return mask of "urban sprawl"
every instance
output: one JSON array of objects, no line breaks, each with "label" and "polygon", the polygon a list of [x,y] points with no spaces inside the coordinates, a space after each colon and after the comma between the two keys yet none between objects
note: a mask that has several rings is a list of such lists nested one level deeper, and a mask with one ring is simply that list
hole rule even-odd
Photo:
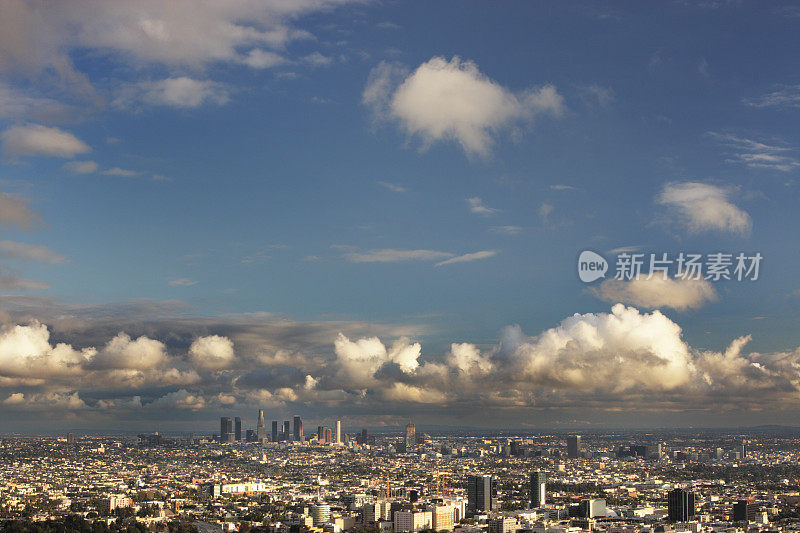
[{"label": "urban sprawl", "polygon": [[465,533],[578,533],[597,531],[609,533],[743,533],[800,531],[800,436],[778,428],[736,433],[717,431],[597,432],[581,435],[540,432],[491,434],[418,432],[412,422],[395,430],[344,432],[340,420],[306,435],[300,416],[267,426],[260,410],[254,429],[243,429],[241,417],[220,419],[220,433],[208,436],[143,434],[137,436],[67,435],[55,437],[7,437],[0,439],[0,528],[5,531],[141,531],[302,533],[455,531]]}]

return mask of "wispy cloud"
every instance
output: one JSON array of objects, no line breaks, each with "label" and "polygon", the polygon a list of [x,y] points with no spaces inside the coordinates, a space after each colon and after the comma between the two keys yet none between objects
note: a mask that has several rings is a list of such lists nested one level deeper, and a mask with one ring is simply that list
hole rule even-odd
[{"label": "wispy cloud", "polygon": [[618,247],[608,251],[609,254],[629,253],[636,252],[642,249],[642,246],[638,245],[630,245]]},{"label": "wispy cloud", "polygon": [[0,191],[0,226],[15,226],[21,229],[29,229],[33,226],[41,221],[40,217],[30,209],[25,201]]},{"label": "wispy cloud", "polygon": [[63,169],[74,174],[90,174],[95,173],[98,169],[98,164],[94,161],[88,160],[86,161],[72,161],[68,162],[62,166]]},{"label": "wispy cloud", "polygon": [[67,263],[67,258],[44,246],[28,244],[13,241],[5,240],[0,242],[0,258],[12,261],[23,261],[40,262],[54,264]]},{"label": "wispy cloud", "polygon": [[378,250],[360,251],[353,251],[345,253],[344,256],[349,262],[358,263],[389,263],[409,261],[434,261],[453,257],[454,254],[447,252],[425,249],[376,249]]},{"label": "wispy cloud", "polygon": [[398,184],[382,181],[378,181],[378,184],[387,189],[393,192],[400,193],[404,193],[408,191],[407,187]]},{"label": "wispy cloud", "polygon": [[761,168],[786,172],[797,169],[800,165],[796,155],[796,148],[780,144],[772,144],[727,133],[709,132],[706,134],[727,148],[729,157],[725,162],[740,164],[753,168]]},{"label": "wispy cloud", "polygon": [[439,262],[434,265],[437,267],[457,263],[470,262],[489,258],[495,256],[499,252],[492,250],[485,250],[456,256]]},{"label": "wispy cloud", "polygon": [[538,212],[540,217],[545,224],[549,222],[549,218],[555,209],[553,205],[548,203],[542,203],[539,208]]},{"label": "wispy cloud", "polygon": [[209,80],[198,80],[184,76],[154,81],[146,81],[123,85],[114,101],[115,106],[125,108],[144,104],[148,105],[181,108],[194,108],[206,104],[222,105],[228,103],[230,99],[230,89],[227,85]]},{"label": "wispy cloud", "polygon": [[136,171],[122,168],[118,167],[114,167],[103,171],[102,170],[101,174],[109,176],[126,177],[134,177],[139,175],[140,173]]},{"label": "wispy cloud", "polygon": [[777,107],[800,107],[800,85],[790,85],[784,86],[779,89],[754,98],[746,98],[742,101],[747,105],[758,108]]},{"label": "wispy cloud", "polygon": [[326,56],[319,52],[314,52],[301,58],[301,61],[314,67],[323,67],[331,65],[334,61],[332,57]]},{"label": "wispy cloud", "polygon": [[497,213],[500,210],[493,208],[489,207],[483,204],[483,201],[478,197],[473,197],[466,199],[468,205],[471,213],[483,216],[489,216]]},{"label": "wispy cloud", "polygon": [[494,226],[490,228],[490,231],[501,234],[510,235],[516,235],[522,232],[523,227],[512,225],[506,225],[502,226]]},{"label": "wispy cloud", "polygon": [[608,87],[604,87],[597,84],[592,84],[580,88],[580,96],[584,103],[590,106],[608,107],[615,100],[615,94],[612,88]]},{"label": "wispy cloud", "polygon": [[9,291],[35,291],[49,289],[51,285],[37,280],[23,278],[19,277],[14,274],[0,270],[0,290]]},{"label": "wispy cloud", "polygon": [[187,278],[178,278],[168,281],[168,285],[173,286],[191,286],[199,283],[195,280]]}]

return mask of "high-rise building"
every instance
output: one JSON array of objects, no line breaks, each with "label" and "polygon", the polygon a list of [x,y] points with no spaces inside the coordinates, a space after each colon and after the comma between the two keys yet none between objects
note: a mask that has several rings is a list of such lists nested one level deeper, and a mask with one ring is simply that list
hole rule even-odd
[{"label": "high-rise building", "polygon": [[278,421],[274,420],[273,420],[271,424],[271,441],[273,442],[277,442],[279,438],[278,431]]},{"label": "high-rise building", "polygon": [[240,417],[235,417],[234,420],[234,426],[235,440],[239,443],[242,439],[242,422]]},{"label": "high-rise building", "polygon": [[467,515],[473,515],[482,512],[487,512],[493,510],[496,497],[496,486],[491,476],[485,475],[478,476],[474,475],[469,475],[468,480],[467,494],[468,492]]},{"label": "high-rise building", "polygon": [[319,503],[311,507],[311,512],[314,526],[318,526],[324,524],[330,520],[330,506],[325,503]]},{"label": "high-rise building", "polygon": [[588,499],[580,501],[580,507],[579,505],[581,517],[587,518],[606,517],[606,501],[603,499]]},{"label": "high-rise building", "polygon": [[291,430],[290,423],[288,420],[283,422],[283,429],[282,440],[286,441],[290,441],[291,439]]},{"label": "high-rise building", "polygon": [[233,424],[231,418],[227,417],[221,417],[220,422],[220,442],[228,442],[230,438],[228,435],[233,435]]},{"label": "high-rise building", "polygon": [[535,471],[530,474],[530,504],[531,508],[538,508],[544,506],[546,503],[546,473],[542,471]]},{"label": "high-rise building", "polygon": [[395,533],[399,533],[416,532],[424,530],[431,530],[433,527],[433,515],[432,511],[413,510],[399,510],[394,513],[394,529]]},{"label": "high-rise building", "polygon": [[684,490],[677,487],[668,493],[668,517],[671,522],[688,522],[695,514],[695,495],[693,492]]},{"label": "high-rise building", "polygon": [[452,531],[455,523],[455,517],[456,509],[451,505],[432,505],[428,507],[432,512],[433,523],[432,528],[435,531]]},{"label": "high-rise building", "polygon": [[341,422],[342,421],[338,420],[336,421],[335,430],[335,443],[338,444],[342,444]]},{"label": "high-rise building", "polygon": [[264,418],[262,409],[259,409],[258,414],[258,418],[256,430],[256,436],[257,440],[263,442],[266,437],[266,430]]},{"label": "high-rise building", "polygon": [[405,432],[405,439],[406,451],[410,451],[414,447],[416,443],[416,436],[415,425],[410,422],[406,425]]},{"label": "high-rise building", "polygon": [[576,458],[580,457],[581,449],[581,435],[575,435],[567,437],[567,458]]},{"label": "high-rise building", "polygon": [[332,432],[331,428],[325,427],[324,428],[324,443],[327,444],[331,444],[333,436],[332,437]]},{"label": "high-rise building", "polygon": [[391,502],[384,500],[379,500],[372,503],[367,503],[362,506],[362,514],[364,523],[366,524],[380,520],[389,520],[391,517]]},{"label": "high-rise building", "polygon": [[70,444],[74,444],[75,442],[75,438],[73,433],[71,432],[67,434],[67,443]]},{"label": "high-rise building", "polygon": [[299,415],[295,415],[293,419],[294,425],[294,440],[298,442],[303,442],[303,427],[301,418]]},{"label": "high-rise building", "polygon": [[750,500],[741,500],[733,504],[733,520],[736,522],[740,522],[745,521],[752,522],[756,520],[756,516],[759,510],[758,506],[754,502],[751,498]]}]

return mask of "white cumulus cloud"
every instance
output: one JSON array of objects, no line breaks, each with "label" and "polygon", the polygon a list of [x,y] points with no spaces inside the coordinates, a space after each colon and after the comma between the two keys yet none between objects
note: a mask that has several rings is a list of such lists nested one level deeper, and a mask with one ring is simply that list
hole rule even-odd
[{"label": "white cumulus cloud", "polygon": [[90,147],[71,133],[55,127],[49,127],[36,124],[14,125],[0,134],[3,146],[3,151],[6,156],[13,158],[21,156],[41,156],[71,158],[79,154],[87,153],[91,151]]},{"label": "white cumulus cloud", "polygon": [[647,308],[657,308],[668,307],[678,310],[696,309],[709,302],[717,299],[716,292],[709,281],[702,279],[665,278],[661,276],[654,276],[649,279],[643,277],[626,281],[614,279],[608,279],[604,281],[596,288],[592,288],[592,293],[602,300],[613,303],[619,302]]},{"label": "white cumulus cloud", "polygon": [[372,108],[378,118],[394,119],[409,136],[418,136],[426,146],[438,141],[456,141],[468,155],[488,156],[491,151],[496,135],[502,130],[528,123],[537,115],[545,113],[557,116],[565,109],[563,98],[551,84],[514,93],[480,72],[474,62],[455,57],[450,60],[440,57],[435,57],[421,65],[397,86],[396,81],[403,72],[402,68],[383,63],[372,72],[362,95],[362,102]]},{"label": "white cumulus cloud", "polygon": [[229,339],[225,337],[217,335],[211,335],[198,338],[194,340],[189,349],[189,353],[192,361],[195,365],[203,369],[212,370],[217,370],[225,368],[231,365],[234,360],[234,349],[233,342]]},{"label": "white cumulus cloud", "polygon": [[660,193],[656,198],[656,202],[668,208],[673,216],[675,222],[686,228],[692,233],[698,233],[711,231],[724,232],[742,235],[749,235],[752,227],[752,221],[750,215],[731,201],[734,189],[697,182],[673,182],[665,185]]}]

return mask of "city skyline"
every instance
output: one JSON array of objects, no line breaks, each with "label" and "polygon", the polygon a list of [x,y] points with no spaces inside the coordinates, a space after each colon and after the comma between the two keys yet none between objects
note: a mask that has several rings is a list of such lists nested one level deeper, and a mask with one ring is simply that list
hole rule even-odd
[{"label": "city skyline", "polygon": [[[796,472],[798,436],[779,433],[743,439],[731,433],[681,435],[657,432],[641,435],[599,432],[587,438],[578,457],[570,457],[568,440],[554,435],[419,435],[413,450],[407,450],[402,434],[372,436],[335,445],[330,442],[234,442],[195,435],[173,438],[157,435],[81,437],[0,438],[3,448],[0,510],[5,527],[35,533],[51,525],[67,531],[104,530],[175,531],[232,531],[262,533],[383,530],[404,533],[423,531],[474,533],[578,533],[587,531],[647,533],[656,530],[693,533],[793,531],[799,498],[789,479],[776,484],[775,479]],[[222,418],[227,433],[230,417]],[[75,470],[83,474],[76,484]]]},{"label": "city skyline", "polygon": [[[234,434],[272,436],[297,416],[336,435],[345,428],[426,427],[573,431],[618,428],[800,426],[800,293],[797,218],[800,195],[800,73],[800,18],[792,2],[503,2],[402,2],[323,0],[201,2],[0,0],[0,413],[0,433],[221,431],[220,417],[230,417]],[[690,255],[703,264],[696,280],[683,270]],[[279,427],[252,422],[258,409]]]}]

